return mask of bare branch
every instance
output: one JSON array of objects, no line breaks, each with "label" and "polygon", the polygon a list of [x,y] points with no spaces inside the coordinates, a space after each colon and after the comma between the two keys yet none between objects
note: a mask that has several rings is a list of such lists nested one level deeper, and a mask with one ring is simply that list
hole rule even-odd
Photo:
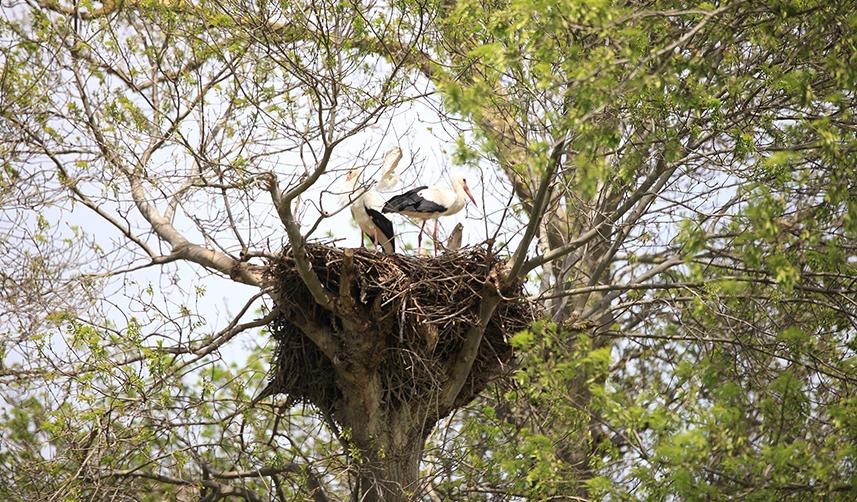
[{"label": "bare branch", "polygon": [[300,232],[298,224],[295,220],[291,205],[291,201],[315,182],[325,169],[327,161],[330,157],[329,149],[326,149],[325,161],[314,171],[313,175],[288,193],[283,194],[280,189],[274,173],[270,174],[268,187],[274,205],[282,222],[286,229],[295,263],[296,270],[318,304],[329,310],[333,310],[335,306],[334,296],[323,286],[316,275],[312,270],[304,250],[304,239]]},{"label": "bare branch", "polygon": [[460,350],[455,356],[448,369],[448,377],[439,390],[439,401],[442,408],[453,407],[470,373],[477,356],[484,333],[494,313],[502,298],[501,294],[496,288],[500,278],[492,274],[483,286],[480,298],[478,321],[467,330],[464,342]]},{"label": "bare branch", "polygon": [[506,284],[519,280],[518,275],[522,270],[530,244],[537,233],[540,224],[551,193],[551,187],[554,182],[554,176],[560,164],[566,143],[567,136],[553,144],[549,158],[549,162],[542,177],[537,194],[533,202],[533,208],[530,214],[530,220],[520,243],[510,260],[509,270],[504,280]]}]

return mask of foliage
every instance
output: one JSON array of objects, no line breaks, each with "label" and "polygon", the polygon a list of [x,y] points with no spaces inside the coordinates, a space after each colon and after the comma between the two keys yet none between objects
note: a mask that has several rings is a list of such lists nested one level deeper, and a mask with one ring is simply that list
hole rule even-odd
[{"label": "foliage", "polygon": [[[851,1],[778,0],[713,2],[569,0],[339,2],[143,1],[70,3],[41,0],[9,7],[0,21],[0,256],[0,396],[0,499],[147,499],[344,499],[361,491],[355,472],[366,453],[327,417],[284,400],[253,402],[272,354],[264,326],[271,306],[259,268],[287,242],[297,247],[319,227],[341,228],[329,200],[339,176],[356,164],[372,168],[373,151],[411,111],[432,125],[430,143],[483,178],[485,235],[509,261],[510,280],[525,279],[540,319],[510,339],[517,363],[478,399],[438,424],[423,451],[417,497],[447,500],[650,499],[853,500],[857,494],[857,165],[855,123],[857,76],[857,6]],[[228,287],[235,311],[228,320],[212,319],[210,290]]]}]

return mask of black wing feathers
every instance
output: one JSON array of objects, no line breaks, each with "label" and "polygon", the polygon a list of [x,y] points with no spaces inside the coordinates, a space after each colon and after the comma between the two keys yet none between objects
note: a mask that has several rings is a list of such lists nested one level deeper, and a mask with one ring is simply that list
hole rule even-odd
[{"label": "black wing feathers", "polygon": [[364,204],[365,209],[375,225],[381,232],[389,243],[390,247],[389,254],[392,254],[395,250],[394,230],[392,222],[382,214],[376,210],[365,206]]},{"label": "black wing feathers", "polygon": [[408,211],[424,213],[445,212],[447,208],[434,202],[422,198],[419,194],[420,191],[429,187],[425,186],[420,186],[399,195],[393,197],[386,202],[382,210],[384,213]]}]

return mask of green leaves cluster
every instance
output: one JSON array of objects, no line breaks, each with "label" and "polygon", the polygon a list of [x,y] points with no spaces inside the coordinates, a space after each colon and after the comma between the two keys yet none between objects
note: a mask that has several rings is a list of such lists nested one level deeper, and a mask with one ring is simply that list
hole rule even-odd
[{"label": "green leaves cluster", "polygon": [[[576,331],[540,325],[509,340],[522,357],[512,390],[499,385],[482,416],[476,411],[463,439],[473,466],[471,486],[486,482],[523,498],[561,496],[670,499],[851,499],[857,490],[852,422],[842,419],[854,399],[854,306],[857,137],[854,133],[857,8],[847,2],[657,2],[507,1],[477,4],[464,1],[445,11],[443,35],[452,41],[439,54],[451,69],[438,79],[448,107],[477,126],[483,152],[511,177],[535,186],[544,145],[566,136],[572,138],[560,178],[558,239],[574,239],[587,223],[581,213],[601,217],[611,195],[620,205],[651,172],[675,165],[671,186],[649,211],[649,223],[632,232],[646,246],[630,240],[624,245],[630,264],[662,263],[662,257],[677,256],[682,264],[649,280],[663,289],[629,291],[619,297],[626,307],[597,327]],[[560,289],[588,286],[588,260],[596,261],[612,242],[592,247]],[[611,265],[626,280],[633,268],[620,259]],[[545,451],[523,455],[534,441]],[[489,464],[502,467],[489,475]]]}]

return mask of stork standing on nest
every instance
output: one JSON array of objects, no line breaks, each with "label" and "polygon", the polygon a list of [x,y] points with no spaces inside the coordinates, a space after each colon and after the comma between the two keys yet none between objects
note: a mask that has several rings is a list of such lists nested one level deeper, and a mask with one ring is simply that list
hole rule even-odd
[{"label": "stork standing on nest", "polygon": [[[376,248],[380,247],[386,254],[393,254],[395,250],[395,238],[392,222],[380,212],[386,203],[376,189],[389,189],[399,184],[399,178],[395,171],[396,166],[403,156],[400,148],[394,146],[385,156],[384,165],[376,184],[367,188],[356,187],[358,181],[359,173],[357,169],[350,170],[346,177],[344,195],[351,202],[350,207],[351,214],[361,231],[360,243],[362,248],[364,234],[369,236]],[[355,193],[359,193],[356,198],[352,199]]]},{"label": "stork standing on nest", "polygon": [[432,219],[434,220],[434,229],[433,233],[434,245],[434,255],[437,256],[437,229],[439,217],[452,215],[460,211],[465,206],[467,197],[476,205],[475,199],[470,191],[465,178],[461,175],[455,175],[452,181],[452,188],[436,185],[430,187],[421,186],[394,197],[387,201],[382,210],[383,213],[395,212],[407,216],[422,220],[418,241],[418,256],[421,249],[421,241],[426,221]]}]

